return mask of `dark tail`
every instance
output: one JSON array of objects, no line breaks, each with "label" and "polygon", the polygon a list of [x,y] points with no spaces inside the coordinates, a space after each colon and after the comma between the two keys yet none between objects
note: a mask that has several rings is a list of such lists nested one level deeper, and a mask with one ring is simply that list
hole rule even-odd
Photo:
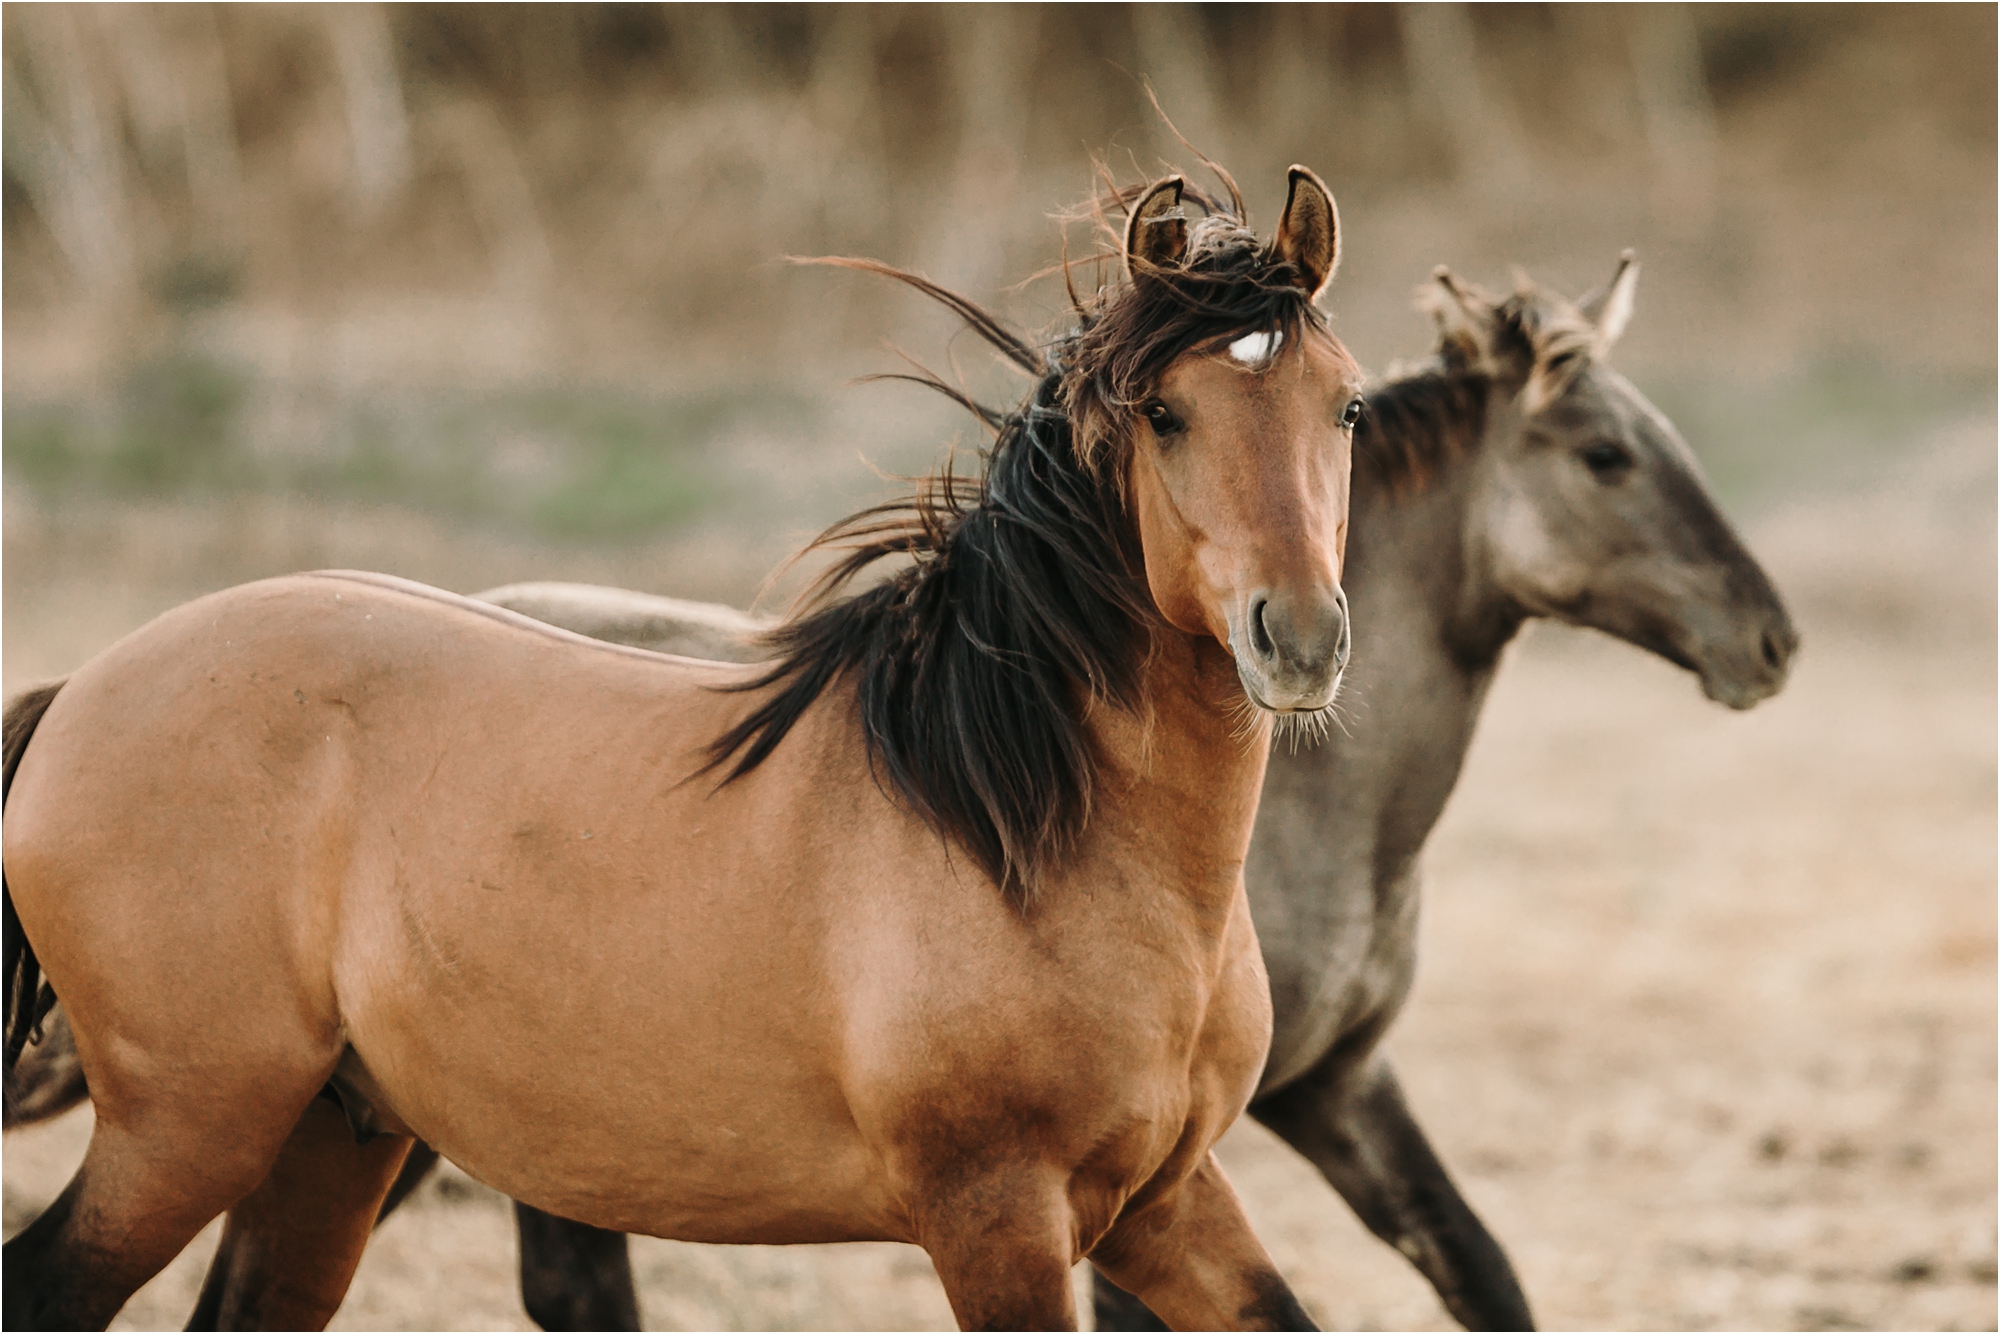
[{"label": "dark tail", "polygon": [[[54,991],[42,979],[39,962],[21,927],[3,874],[0,870],[0,979],[5,979],[4,1040],[5,1067],[10,1073],[27,1043],[39,1039],[41,1021],[55,1002]],[[65,682],[61,680],[27,690],[8,704],[0,718],[0,805],[2,807],[21,759],[36,728]]]}]

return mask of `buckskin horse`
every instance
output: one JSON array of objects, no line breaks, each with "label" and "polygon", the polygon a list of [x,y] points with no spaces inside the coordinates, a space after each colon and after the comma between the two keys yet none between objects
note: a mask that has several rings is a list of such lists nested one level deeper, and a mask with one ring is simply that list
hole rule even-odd
[{"label": "buckskin horse", "polygon": [[[1374,1232],[1413,1260],[1460,1322],[1473,1329],[1528,1328],[1531,1313],[1504,1252],[1468,1206],[1410,1111],[1380,1044],[1404,1002],[1414,973],[1421,851],[1455,783],[1503,650],[1529,618],[1546,617],[1611,633],[1696,673],[1707,696],[1734,709],[1750,708],[1781,689],[1799,638],[1773,584],[1721,514],[1680,434],[1605,358],[1629,321],[1638,269],[1628,252],[1607,286],[1575,303],[1528,285],[1501,299],[1439,270],[1423,299],[1439,323],[1440,342],[1430,360],[1370,387],[1355,444],[1350,540],[1343,585],[1362,628],[1348,683],[1367,707],[1312,749],[1279,745],[1271,757],[1247,866],[1249,897],[1273,991],[1276,1037],[1250,1111],[1313,1162]],[[534,582],[489,590],[478,597],[584,634],[691,656],[754,662],[769,622],[726,607],[584,585]],[[637,1328],[637,1305],[622,1237],[517,1206],[527,1310],[546,1328]],[[1159,1328],[1132,1295],[1097,1284],[1097,1329]],[[57,1041],[39,1095],[64,1087],[70,1060]],[[420,1148],[391,1195],[399,1201],[436,1159]]]},{"label": "buckskin horse", "polygon": [[[1270,1036],[1269,991],[1241,880],[1274,718],[1310,721],[1333,705],[1350,640],[1339,580],[1360,372],[1313,305],[1338,262],[1337,211],[1318,179],[1296,167],[1276,237],[1261,245],[1234,205],[1191,219],[1178,176],[1154,184],[1128,211],[1121,278],[1077,302],[1076,328],[1048,351],[994,331],[1034,388],[1006,415],[977,481],[940,474],[910,499],[853,516],[820,540],[847,549],[757,667],[704,663],[610,645],[398,578],[332,571],[246,584],[171,611],[6,711],[5,965],[9,1064],[59,994],[98,1116],[82,1166],[56,1201],[4,1248],[7,1325],[98,1329],[218,1211],[234,1263],[198,1315],[224,1325],[321,1327],[338,1307],[385,1194],[417,1135],[485,1182],[546,1212],[606,1228],[708,1242],[912,1241],[927,1250],[964,1327],[1074,1328],[1069,1267],[1084,1256],[1181,1327],[1308,1327],[1310,1322],[1252,1233],[1210,1147],[1251,1098]],[[914,559],[862,593],[836,596],[854,576],[890,554]]]}]

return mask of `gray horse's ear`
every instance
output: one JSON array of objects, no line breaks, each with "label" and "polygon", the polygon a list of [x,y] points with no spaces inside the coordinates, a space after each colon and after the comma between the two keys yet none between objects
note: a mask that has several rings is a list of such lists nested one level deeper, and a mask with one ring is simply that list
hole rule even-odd
[{"label": "gray horse's ear", "polygon": [[1337,268],[1340,252],[1337,208],[1330,192],[1311,169],[1295,164],[1289,170],[1289,196],[1274,244],[1277,255],[1295,265],[1313,298],[1323,291]]},{"label": "gray horse's ear", "polygon": [[1151,187],[1132,209],[1125,235],[1125,263],[1128,277],[1136,279],[1141,271],[1165,269],[1177,265],[1186,252],[1188,228],[1181,202],[1185,182],[1182,177],[1172,176]]},{"label": "gray horse's ear", "polygon": [[1633,250],[1627,249],[1622,253],[1618,267],[1610,284],[1580,300],[1577,307],[1596,326],[1595,351],[1599,354],[1607,352],[1622,334],[1633,311],[1634,295],[1639,269]]},{"label": "gray horse's ear", "polygon": [[1433,280],[1419,290],[1419,305],[1433,316],[1439,330],[1439,353],[1449,367],[1455,370],[1492,373],[1495,369],[1493,351],[1495,307],[1479,290],[1461,282],[1446,266],[1440,265],[1433,271]]}]

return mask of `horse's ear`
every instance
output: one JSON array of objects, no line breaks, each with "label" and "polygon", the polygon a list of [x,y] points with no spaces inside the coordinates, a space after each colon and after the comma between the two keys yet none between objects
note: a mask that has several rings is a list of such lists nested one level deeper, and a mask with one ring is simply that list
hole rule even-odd
[{"label": "horse's ear", "polygon": [[1339,260],[1339,232],[1337,208],[1329,191],[1315,174],[1305,166],[1293,165],[1289,170],[1289,195],[1275,242],[1276,253],[1296,267],[1312,296],[1317,297],[1333,276]]},{"label": "horse's ear", "polygon": [[1439,353],[1451,370],[1493,373],[1495,366],[1493,351],[1496,313],[1493,303],[1479,290],[1461,282],[1446,266],[1440,265],[1433,271],[1433,281],[1419,290],[1419,305],[1432,315],[1439,329]]},{"label": "horse's ear", "polygon": [[1580,300],[1577,307],[1596,326],[1595,351],[1600,354],[1608,351],[1621,335],[1632,313],[1639,269],[1633,250],[1627,249],[1622,253],[1618,267],[1610,284]]},{"label": "horse's ear", "polygon": [[1125,260],[1128,277],[1136,279],[1141,271],[1165,269],[1178,264],[1185,254],[1188,229],[1181,202],[1185,182],[1181,176],[1171,176],[1151,187],[1132,209],[1125,235]]}]

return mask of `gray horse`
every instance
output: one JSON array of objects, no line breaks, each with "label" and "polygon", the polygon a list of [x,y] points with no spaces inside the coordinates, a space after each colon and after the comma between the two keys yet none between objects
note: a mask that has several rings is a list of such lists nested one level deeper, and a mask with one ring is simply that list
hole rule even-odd
[{"label": "gray horse", "polygon": [[[1671,424],[1603,359],[1629,318],[1637,269],[1628,253],[1605,290],[1576,304],[1526,286],[1502,300],[1438,271],[1424,298],[1440,329],[1434,357],[1371,388],[1356,442],[1346,582],[1357,639],[1348,681],[1367,712],[1316,747],[1273,751],[1245,876],[1274,994],[1275,1032],[1264,1079],[1250,1112],[1313,1162],[1371,1230],[1412,1260],[1468,1329],[1528,1329],[1532,1316],[1505,1254],[1465,1202],[1415,1120],[1379,1044],[1407,997],[1415,962],[1420,853],[1455,783],[1503,649],[1528,618],[1542,616],[1607,631],[1697,673],[1709,698],[1743,710],[1781,689],[1798,637],[1773,586],[1715,506],[1693,457]],[[690,656],[751,659],[765,622],[725,608],[580,585],[516,584],[481,597],[589,635]],[[637,1309],[623,1238],[518,1207],[527,1310],[546,1328],[636,1328]],[[42,1117],[82,1095],[80,1075],[63,1093],[63,1033],[57,1030],[17,1068],[18,1094]],[[1099,1278],[1095,1306],[1099,1329],[1162,1328],[1140,1303]],[[418,1152],[384,1210],[393,1207],[435,1159]]]}]

